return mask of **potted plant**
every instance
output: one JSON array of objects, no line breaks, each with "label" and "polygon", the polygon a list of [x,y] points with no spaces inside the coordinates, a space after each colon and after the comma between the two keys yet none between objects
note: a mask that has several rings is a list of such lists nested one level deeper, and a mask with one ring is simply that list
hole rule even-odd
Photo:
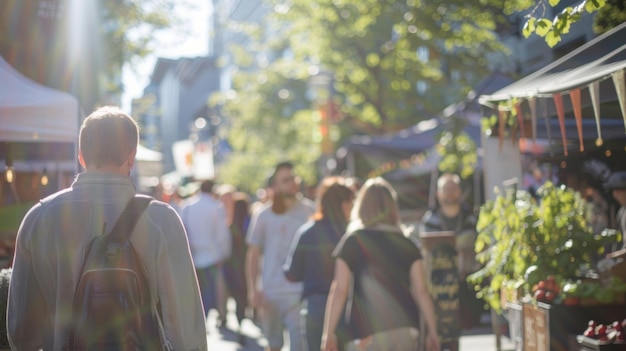
[{"label": "potted plant", "polygon": [[[497,313],[502,311],[501,291],[504,286],[518,287],[526,294],[532,293],[533,287],[543,281],[552,280],[559,291],[566,279],[581,277],[584,269],[589,269],[597,256],[603,254],[605,246],[621,240],[621,235],[613,230],[605,230],[602,234],[594,235],[585,220],[584,202],[579,193],[568,188],[556,186],[549,181],[537,191],[537,198],[533,198],[528,192],[514,188],[499,193],[495,200],[486,202],[481,208],[477,225],[477,238],[475,246],[478,260],[484,267],[468,277],[468,281],[475,287],[478,297],[483,298]],[[561,301],[553,298],[550,302]]]}]

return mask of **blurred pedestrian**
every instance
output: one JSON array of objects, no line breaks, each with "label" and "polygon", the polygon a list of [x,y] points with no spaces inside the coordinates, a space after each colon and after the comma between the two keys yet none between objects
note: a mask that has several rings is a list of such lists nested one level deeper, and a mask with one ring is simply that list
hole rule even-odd
[{"label": "blurred pedestrian", "polygon": [[476,235],[476,218],[472,212],[463,206],[462,197],[461,179],[458,175],[450,173],[444,173],[437,179],[437,196],[438,207],[432,210],[427,211],[423,217],[420,232],[442,232],[449,231],[454,232],[456,244],[454,248],[457,254],[457,268],[459,275],[459,293],[461,321],[461,329],[470,329],[479,324],[481,315],[484,311],[484,301],[476,297],[473,289],[466,280],[467,276],[480,268],[476,260],[475,247]]},{"label": "blurred pedestrian", "polygon": [[350,228],[355,229],[343,236],[334,252],[336,260],[335,274],[327,304],[321,350],[332,351],[338,350],[337,327],[345,306],[347,331],[350,341],[346,346],[346,350],[418,350],[417,338],[421,315],[426,322],[427,330],[425,334],[427,351],[438,351],[440,346],[436,326],[433,303],[427,288],[421,253],[413,241],[408,238],[401,227],[396,193],[383,178],[368,179],[358,193],[352,212]]},{"label": "blurred pedestrian", "polygon": [[[300,299],[302,291],[302,284],[289,282],[284,276],[283,267],[297,229],[306,222],[314,210],[313,204],[298,193],[299,185],[291,163],[285,162],[277,164],[271,177],[273,196],[271,206],[267,206],[253,214],[247,237],[248,247],[246,262],[246,274],[249,305],[258,310],[260,327],[269,344],[269,349],[278,351],[284,346],[283,333],[286,328],[289,333],[289,343],[291,351],[302,350],[300,330]],[[260,284],[256,284],[260,275]]]},{"label": "blurred pedestrian", "polygon": [[232,239],[232,253],[230,257],[224,264],[224,278],[226,285],[227,295],[233,298],[236,304],[236,308],[235,313],[237,318],[239,330],[239,342],[242,343],[244,339],[241,330],[242,321],[246,317],[247,299],[247,290],[245,274],[245,263],[247,248],[245,237],[250,221],[250,212],[249,214],[250,202],[249,198],[244,192],[235,192],[233,195],[233,219],[230,228]]},{"label": "blurred pedestrian", "polygon": [[[190,198],[182,211],[181,216],[187,232],[191,252],[197,275],[203,302],[205,319],[209,312],[212,308],[218,310],[218,282],[222,273],[222,264],[231,254],[231,236],[227,225],[225,212],[222,205],[212,194],[214,184],[213,180],[203,180],[200,186],[200,192]],[[224,317],[218,315],[218,319]]]},{"label": "blurred pedestrian", "polygon": [[620,207],[616,215],[615,220],[616,223],[615,228],[621,232],[623,241],[622,247],[626,249],[626,171],[620,171],[612,174],[606,182],[605,187],[608,191],[611,191],[613,198],[619,203]]},{"label": "blurred pedestrian", "polygon": [[316,198],[316,211],[311,220],[300,228],[292,244],[292,248],[285,264],[285,274],[288,280],[295,282],[303,282],[302,303],[301,315],[303,324],[302,328],[303,338],[308,350],[320,350],[325,308],[327,299],[334,273],[334,261],[332,257],[332,252],[343,234],[345,233],[355,193],[345,185],[342,178],[332,177],[324,179],[318,187]]},{"label": "blurred pedestrian", "polygon": [[[215,195],[220,201],[226,215],[225,219],[230,232],[233,223],[234,207],[234,195],[237,191],[236,187],[230,184],[221,184],[215,186],[216,188]],[[217,284],[217,310],[219,314],[216,324],[219,327],[225,326],[227,323],[226,319],[228,318],[227,307],[228,293],[227,288],[227,284],[225,280],[225,262],[218,277]],[[232,231],[231,234],[231,254],[227,261],[232,257]]]}]

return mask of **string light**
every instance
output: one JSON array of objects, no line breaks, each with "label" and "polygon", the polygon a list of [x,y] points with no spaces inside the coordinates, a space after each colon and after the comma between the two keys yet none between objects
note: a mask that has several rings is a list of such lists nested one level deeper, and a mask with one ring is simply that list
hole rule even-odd
[{"label": "string light", "polygon": [[47,173],[47,169],[44,167],[41,178],[41,185],[43,186],[47,186],[49,181]]},{"label": "string light", "polygon": [[5,178],[8,183],[12,183],[13,182],[15,177],[12,160],[8,154],[5,161],[6,170],[5,171]]}]

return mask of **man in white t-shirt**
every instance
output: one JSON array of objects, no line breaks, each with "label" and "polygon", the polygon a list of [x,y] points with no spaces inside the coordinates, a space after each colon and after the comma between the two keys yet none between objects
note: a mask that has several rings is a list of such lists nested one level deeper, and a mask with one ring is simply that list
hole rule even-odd
[{"label": "man in white t-shirt", "polygon": [[[302,350],[303,346],[300,331],[300,303],[302,288],[301,283],[292,283],[285,278],[282,268],[288,254],[292,242],[298,228],[307,221],[314,211],[314,206],[312,202],[300,196],[296,177],[291,163],[285,162],[277,165],[270,179],[273,193],[272,202],[253,215],[247,235],[248,248],[246,262],[246,276],[248,287],[248,297],[250,306],[258,309],[260,326],[268,342],[269,350],[278,351],[284,346],[283,331],[288,330],[291,351]],[[262,272],[259,266],[260,259],[263,267]],[[256,284],[260,275],[260,284]]]}]

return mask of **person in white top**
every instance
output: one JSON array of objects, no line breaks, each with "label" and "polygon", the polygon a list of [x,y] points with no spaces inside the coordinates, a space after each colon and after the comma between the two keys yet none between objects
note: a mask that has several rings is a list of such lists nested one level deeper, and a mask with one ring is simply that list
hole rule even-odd
[{"label": "person in white top", "polygon": [[[270,179],[273,192],[272,204],[253,214],[247,236],[248,248],[246,260],[246,275],[249,305],[259,310],[259,320],[261,329],[268,342],[269,350],[279,351],[283,346],[283,329],[289,330],[290,351],[303,350],[303,342],[300,331],[300,303],[303,283],[289,282],[282,271],[293,240],[299,227],[305,223],[314,212],[314,204],[299,194],[298,182],[291,163],[285,162],[277,165]],[[259,268],[259,260],[262,260],[262,272]],[[260,284],[256,284],[260,276]]]},{"label": "person in white top", "polygon": [[219,200],[215,199],[212,195],[212,190],[215,183],[211,180],[206,180],[201,183],[200,192],[189,199],[182,211],[181,216],[187,232],[189,244],[197,276],[204,308],[205,319],[211,309],[217,309],[218,281],[222,263],[230,257],[232,244],[231,235],[227,225],[227,219],[225,211]]}]

